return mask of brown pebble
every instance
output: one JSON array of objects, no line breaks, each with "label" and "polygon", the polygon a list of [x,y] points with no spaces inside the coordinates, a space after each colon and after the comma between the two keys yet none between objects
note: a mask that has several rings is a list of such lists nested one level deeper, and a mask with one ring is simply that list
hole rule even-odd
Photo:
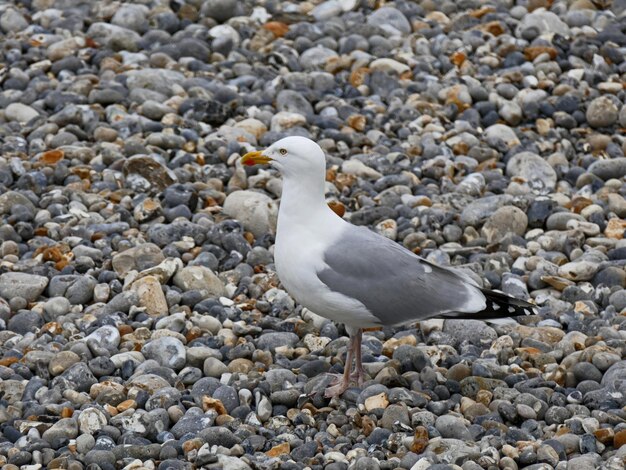
[{"label": "brown pebble", "polygon": [[375,429],[376,425],[372,419],[369,416],[365,415],[366,416],[362,416],[361,422],[362,428],[363,433],[366,437],[370,435],[373,430]]},{"label": "brown pebble", "polygon": [[215,399],[211,397],[205,396],[202,399],[202,407],[205,412],[211,409],[215,410],[219,415],[227,414],[227,411],[223,404],[219,399]]},{"label": "brown pebble", "polygon": [[613,442],[615,434],[613,428],[601,428],[594,431],[594,435],[598,441],[606,445],[610,445]]},{"label": "brown pebble", "polygon": [[271,21],[262,26],[263,28],[273,33],[275,37],[283,37],[289,30],[289,26],[284,23],[276,21]]},{"label": "brown pebble", "polygon": [[290,451],[290,447],[288,442],[283,442],[283,443],[276,445],[266,452],[267,457],[277,457],[281,455],[288,454]]},{"label": "brown pebble", "polygon": [[39,161],[45,164],[54,164],[60,161],[64,156],[64,150],[55,149],[50,151],[43,152],[40,156]]},{"label": "brown pebble", "polygon": [[622,239],[624,236],[624,231],[626,228],[626,221],[622,219],[613,218],[608,221],[604,234],[609,238],[618,239]]},{"label": "brown pebble", "polygon": [[227,414],[223,414],[216,417],[215,424],[218,426],[224,426],[233,421],[234,421],[235,418]]},{"label": "brown pebble", "polygon": [[204,443],[201,438],[196,438],[185,441],[182,445],[183,450],[186,454],[190,452],[190,451],[200,449]]},{"label": "brown pebble", "polygon": [[117,405],[116,409],[120,412],[122,412],[127,410],[131,408],[133,408],[133,409],[137,407],[137,403],[133,399],[129,399],[124,401]]},{"label": "brown pebble", "polygon": [[623,429],[616,433],[615,434],[613,440],[613,445],[615,449],[619,449],[621,446],[626,445],[626,429]]},{"label": "brown pebble", "polygon": [[428,433],[427,429],[423,426],[417,426],[414,435],[414,439],[411,445],[410,450],[418,454],[422,453],[428,445],[429,441]]},{"label": "brown pebble", "polygon": [[341,202],[337,201],[329,201],[328,204],[329,208],[336,214],[340,217],[343,217],[346,211],[345,207]]}]

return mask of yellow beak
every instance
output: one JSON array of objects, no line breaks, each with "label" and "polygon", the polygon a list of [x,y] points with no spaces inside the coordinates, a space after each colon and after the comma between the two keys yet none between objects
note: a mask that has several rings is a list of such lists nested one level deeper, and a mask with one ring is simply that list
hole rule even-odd
[{"label": "yellow beak", "polygon": [[262,151],[253,151],[247,153],[241,158],[241,162],[245,165],[251,166],[258,164],[266,164],[273,160],[272,159],[262,154]]}]

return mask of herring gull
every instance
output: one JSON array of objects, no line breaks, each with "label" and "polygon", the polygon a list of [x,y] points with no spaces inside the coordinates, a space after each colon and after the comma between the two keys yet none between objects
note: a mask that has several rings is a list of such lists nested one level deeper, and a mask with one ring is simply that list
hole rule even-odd
[{"label": "herring gull", "polygon": [[353,379],[360,385],[364,377],[361,355],[362,332],[364,328],[400,325],[436,317],[485,320],[529,314],[534,305],[502,293],[482,288],[461,272],[434,264],[416,255],[399,244],[368,229],[350,224],[330,209],[325,200],[325,156],[318,144],[304,137],[288,137],[280,140],[265,150],[249,152],[241,158],[245,165],[269,164],[283,175],[283,188],[279,210],[275,243],[275,265],[280,281],[293,298],[313,312],[334,321],[344,323],[350,338],[343,374],[325,391],[327,397],[338,396],[346,390]]}]

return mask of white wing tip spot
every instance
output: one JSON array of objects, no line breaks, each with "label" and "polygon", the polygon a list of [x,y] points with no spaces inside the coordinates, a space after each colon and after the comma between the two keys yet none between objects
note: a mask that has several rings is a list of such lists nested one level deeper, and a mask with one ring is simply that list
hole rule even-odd
[{"label": "white wing tip spot", "polygon": [[508,312],[510,313],[514,313],[515,312],[515,308],[513,306],[509,306],[508,308]]},{"label": "white wing tip spot", "polygon": [[493,302],[492,303],[492,309],[495,311],[499,310],[501,307],[497,303]]}]

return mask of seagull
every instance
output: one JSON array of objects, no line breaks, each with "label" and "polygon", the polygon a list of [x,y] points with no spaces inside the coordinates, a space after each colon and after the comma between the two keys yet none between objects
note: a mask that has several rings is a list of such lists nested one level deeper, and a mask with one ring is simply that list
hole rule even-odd
[{"label": "seagull", "polygon": [[361,386],[366,372],[362,364],[361,346],[363,330],[372,327],[397,326],[434,317],[486,320],[529,314],[534,305],[499,292],[481,288],[470,278],[461,272],[434,264],[418,256],[397,243],[366,228],[353,225],[337,215],[325,202],[325,181],[326,163],[325,154],[318,144],[308,138],[293,136],[281,139],[265,150],[248,152],[240,160],[245,165],[268,164],[282,174],[283,186],[278,216],[274,255],[277,274],[285,289],[296,301],[316,314],[344,324],[350,339],[343,372],[325,391],[325,397],[336,397],[345,392],[353,380]]}]

